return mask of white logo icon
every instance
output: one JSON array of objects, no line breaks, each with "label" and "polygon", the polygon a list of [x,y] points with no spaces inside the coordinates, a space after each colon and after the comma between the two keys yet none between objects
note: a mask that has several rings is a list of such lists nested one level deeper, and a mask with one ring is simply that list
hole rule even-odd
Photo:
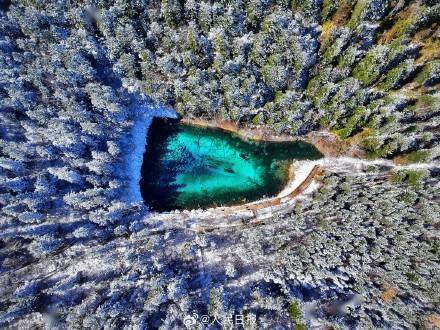
[{"label": "white logo icon", "polygon": [[193,314],[193,316],[189,315],[185,316],[185,318],[183,320],[184,325],[188,328],[196,324],[198,316],[196,315],[198,314]]}]

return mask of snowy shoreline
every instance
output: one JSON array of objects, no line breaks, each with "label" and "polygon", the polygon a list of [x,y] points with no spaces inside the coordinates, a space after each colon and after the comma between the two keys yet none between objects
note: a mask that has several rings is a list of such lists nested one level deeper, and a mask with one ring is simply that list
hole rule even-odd
[{"label": "snowy shoreline", "polygon": [[174,119],[178,117],[177,113],[173,109],[152,105],[136,105],[136,114],[133,125],[129,134],[129,139],[132,148],[129,151],[125,156],[124,163],[129,177],[128,182],[127,193],[125,196],[125,200],[130,203],[137,203],[144,202],[141,195],[139,182],[141,179],[141,169],[143,160],[143,156],[147,147],[147,136],[150,125],[155,117],[162,118],[172,118]]}]

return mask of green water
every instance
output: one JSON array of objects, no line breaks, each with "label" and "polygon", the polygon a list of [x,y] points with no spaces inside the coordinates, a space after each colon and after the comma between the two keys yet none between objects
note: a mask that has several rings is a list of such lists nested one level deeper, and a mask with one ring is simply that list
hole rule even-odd
[{"label": "green water", "polygon": [[288,168],[292,159],[316,159],[322,156],[312,145],[302,142],[253,142],[245,141],[230,133],[218,130],[190,126],[175,122],[168,122],[159,119],[155,119],[149,131],[147,150],[145,154],[142,168],[141,191],[145,202],[155,210],[189,209],[214,206],[239,204],[275,195],[281,190],[287,181]]}]

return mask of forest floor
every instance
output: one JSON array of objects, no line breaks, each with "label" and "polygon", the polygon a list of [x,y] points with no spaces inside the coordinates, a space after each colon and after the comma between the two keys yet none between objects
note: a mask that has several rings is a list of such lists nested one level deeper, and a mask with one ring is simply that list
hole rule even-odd
[{"label": "forest floor", "polygon": [[340,156],[358,158],[365,159],[367,155],[365,151],[361,148],[357,139],[348,139],[344,140],[327,130],[320,130],[318,131],[310,132],[307,136],[306,142],[313,144],[321,153],[327,157],[336,157]]}]

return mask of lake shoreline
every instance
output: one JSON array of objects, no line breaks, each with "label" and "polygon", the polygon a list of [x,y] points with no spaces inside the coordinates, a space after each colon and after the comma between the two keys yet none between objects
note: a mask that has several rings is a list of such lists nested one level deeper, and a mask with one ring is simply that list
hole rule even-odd
[{"label": "lake shoreline", "polygon": [[[165,118],[156,118],[149,127],[147,143],[150,147],[144,158],[141,170],[140,190],[144,201],[155,209],[165,211],[171,208],[186,209],[208,208],[217,205],[238,205],[259,200],[268,196],[277,196],[291,181],[295,174],[292,170],[293,160],[320,160],[323,156],[312,144],[296,139],[270,141],[262,140],[253,142],[240,136],[232,131],[210,126],[193,125],[184,120]],[[211,177],[208,173],[216,173]]]},{"label": "lake shoreline", "polygon": [[209,120],[203,119],[182,117],[179,121],[185,124],[200,127],[223,130],[232,133],[245,140],[257,141],[280,142],[289,142],[300,141],[310,143],[325,157],[348,157],[366,159],[366,153],[358,145],[343,141],[329,131],[325,130],[313,131],[304,136],[293,136],[286,134],[277,134],[269,128],[260,126],[250,127],[248,126],[240,127],[234,122],[223,120]]}]

